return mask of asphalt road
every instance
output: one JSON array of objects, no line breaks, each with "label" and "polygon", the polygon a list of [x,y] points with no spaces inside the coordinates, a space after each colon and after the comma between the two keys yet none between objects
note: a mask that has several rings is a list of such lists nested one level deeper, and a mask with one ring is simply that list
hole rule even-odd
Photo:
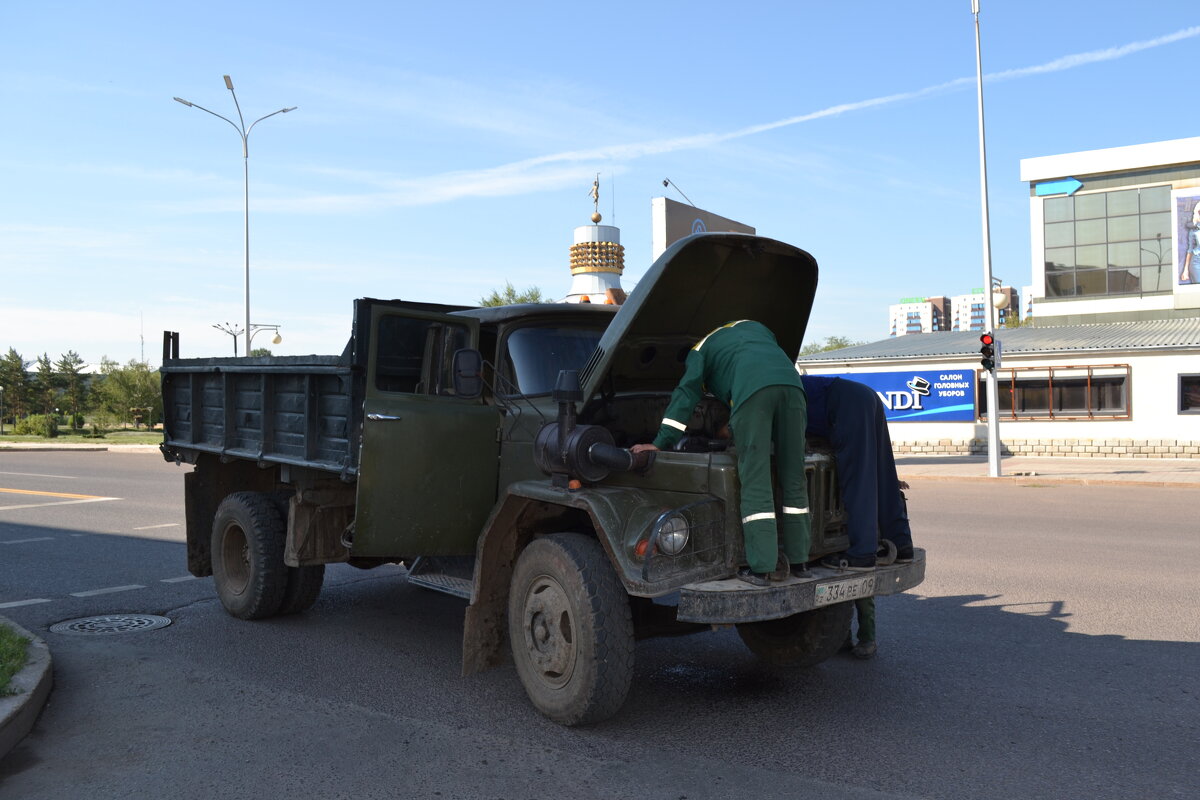
[{"label": "asphalt road", "polygon": [[[47,639],[54,655],[56,687],[35,731],[0,764],[0,798],[236,797],[655,798],[794,797],[1063,798],[1196,797],[1200,742],[1200,530],[1190,489],[914,481],[909,503],[917,541],[930,553],[926,582],[913,591],[879,601],[880,656],[866,663],[842,655],[808,671],[774,671],[759,664],[732,631],[639,642],[634,687],[618,717],[587,729],[563,729],[532,711],[510,665],[468,678],[459,677],[463,601],[410,587],[396,569],[331,568],[319,603],[307,614],[254,623],[228,618],[214,597],[211,579],[187,580],[183,546],[182,469],[146,453],[0,453],[0,612]],[[174,624],[156,631],[89,637],[48,633],[51,623],[90,615],[134,612],[166,615]]]}]

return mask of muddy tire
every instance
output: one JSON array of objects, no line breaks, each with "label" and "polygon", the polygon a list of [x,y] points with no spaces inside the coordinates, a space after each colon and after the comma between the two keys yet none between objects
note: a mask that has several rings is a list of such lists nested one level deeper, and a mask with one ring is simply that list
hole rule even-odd
[{"label": "muddy tire", "polygon": [[322,588],[325,569],[324,564],[310,566],[292,567],[287,567],[287,582],[282,602],[277,613],[283,615],[298,613],[308,610],[316,601]]},{"label": "muddy tire", "polygon": [[267,618],[277,613],[283,601],[288,584],[287,568],[283,561],[285,526],[276,506],[268,495],[251,492],[241,492],[227,496],[219,506],[214,519],[211,544],[213,575],[218,595],[227,612],[237,618],[250,620]]},{"label": "muddy tire", "polygon": [[582,534],[561,533],[534,540],[519,555],[510,586],[508,610],[509,637],[516,670],[533,705],[548,718],[565,726],[592,723],[611,717],[625,701],[631,682],[634,658],[634,634],[628,597],[597,540]]},{"label": "muddy tire", "polygon": [[806,667],[815,665],[835,655],[846,640],[853,613],[853,602],[843,602],[776,620],[737,624],[737,631],[743,642],[756,656],[771,665],[782,667]]}]

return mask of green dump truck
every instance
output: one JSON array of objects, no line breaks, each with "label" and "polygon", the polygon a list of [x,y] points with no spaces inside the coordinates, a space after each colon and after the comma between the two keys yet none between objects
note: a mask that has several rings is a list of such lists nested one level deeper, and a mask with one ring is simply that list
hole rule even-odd
[{"label": "green dump truck", "polygon": [[[465,675],[499,665],[509,653],[531,701],[545,716],[567,725],[599,721],[617,712],[629,692],[637,638],[734,626],[751,651],[775,665],[811,666],[833,655],[846,638],[854,598],[900,592],[923,581],[926,555],[917,548],[914,561],[851,575],[814,567],[812,579],[790,578],[760,589],[733,578],[743,558],[735,458],[717,434],[729,411],[710,397],[700,404],[677,450],[635,457],[626,448],[653,438],[691,345],[729,319],[755,319],[768,326],[793,358],[800,348],[817,284],[817,265],[809,253],[774,240],[735,234],[704,234],[679,241],[654,263],[623,306],[548,304],[474,308],[369,299],[356,300],[351,338],[341,355],[182,359],[177,334],[165,334],[163,363],[164,457],[194,466],[185,477],[188,570],[195,576],[213,575],[218,596],[230,615],[250,620],[304,611],[319,597],[325,564],[343,562],[362,568],[401,563],[410,582],[467,599],[462,668]],[[806,454],[815,559],[848,547],[834,458],[817,444]]]}]

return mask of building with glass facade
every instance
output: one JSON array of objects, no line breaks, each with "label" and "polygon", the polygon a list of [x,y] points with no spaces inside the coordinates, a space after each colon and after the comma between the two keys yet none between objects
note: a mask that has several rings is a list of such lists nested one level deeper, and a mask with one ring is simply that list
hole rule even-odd
[{"label": "building with glass facade", "polygon": [[1021,160],[1020,177],[1029,183],[1034,324],[1067,325],[1157,319],[1200,317],[1200,275],[1180,275],[1191,268],[1188,253],[1200,239],[1200,220],[1194,209],[1200,201],[1200,137]]},{"label": "building with glass facade", "polygon": [[[1032,284],[1009,296],[1009,308],[1032,317],[1033,326],[996,330],[1000,434],[1003,452],[1032,455],[1200,458],[1200,137],[1021,160],[1020,175],[1029,185]],[[975,454],[986,452],[986,374],[981,367],[977,331],[982,325],[985,294],[981,291],[953,298],[940,298],[945,328],[926,336],[901,336],[925,320],[915,301],[892,307],[892,336],[879,342],[802,357],[797,366],[805,373],[842,375],[874,387],[885,407],[894,447],[900,453]]]}]

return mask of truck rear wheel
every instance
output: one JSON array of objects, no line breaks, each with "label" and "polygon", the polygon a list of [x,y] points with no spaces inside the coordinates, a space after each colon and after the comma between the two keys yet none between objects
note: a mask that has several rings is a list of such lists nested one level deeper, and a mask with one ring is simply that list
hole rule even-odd
[{"label": "truck rear wheel", "polygon": [[237,618],[250,620],[270,617],[278,612],[288,587],[288,571],[283,559],[285,539],[285,525],[275,505],[267,495],[253,492],[240,492],[228,496],[221,502],[214,519],[211,545],[213,576],[218,595],[227,612]]},{"label": "truck rear wheel", "polygon": [[854,603],[844,602],[774,620],[737,624],[737,631],[743,642],[755,655],[773,666],[788,667],[806,667],[815,665],[833,656],[845,641],[849,631]]},{"label": "truck rear wheel", "polygon": [[532,703],[541,713],[562,725],[594,723],[615,714],[625,700],[631,683],[634,653],[634,633],[628,599],[600,544],[589,536],[573,533],[560,533],[532,541],[519,555],[510,586],[508,613],[509,636],[516,669]]}]

